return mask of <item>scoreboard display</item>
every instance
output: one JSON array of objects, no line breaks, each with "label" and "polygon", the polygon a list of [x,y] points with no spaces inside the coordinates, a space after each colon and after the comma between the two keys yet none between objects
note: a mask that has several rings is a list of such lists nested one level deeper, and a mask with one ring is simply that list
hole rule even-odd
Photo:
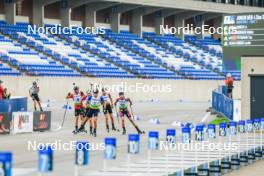
[{"label": "scoreboard display", "polygon": [[247,55],[254,56],[264,55],[264,13],[252,13],[248,14],[241,14],[223,15],[223,30],[222,34],[223,56],[223,66],[224,70],[241,70],[241,56]]}]

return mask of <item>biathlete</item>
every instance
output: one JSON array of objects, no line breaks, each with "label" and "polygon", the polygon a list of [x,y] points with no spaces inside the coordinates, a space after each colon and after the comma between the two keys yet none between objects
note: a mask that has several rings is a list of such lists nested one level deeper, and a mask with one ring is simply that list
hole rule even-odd
[{"label": "biathlete", "polygon": [[[85,93],[81,91],[80,93],[81,95],[81,116],[80,114],[81,118],[81,121],[84,121],[86,117],[86,103],[85,102],[87,101],[85,101],[88,96],[91,96],[89,94],[87,95],[83,94]],[[87,133],[87,130],[83,129],[85,130],[81,131]]]},{"label": "biathlete", "polygon": [[125,121],[124,116],[128,116],[127,117],[131,123],[135,128],[139,134],[144,134],[145,132],[140,130],[133,120],[132,121],[132,116],[129,110],[128,109],[128,103],[131,107],[132,106],[132,102],[130,98],[125,98],[124,93],[125,92],[120,92],[119,94],[119,98],[117,98],[114,104],[115,106],[119,105],[118,106],[119,113],[118,114],[122,121],[122,123],[123,133],[121,134],[125,135],[126,134]]},{"label": "biathlete", "polygon": [[29,94],[33,101],[34,105],[34,110],[36,111],[37,109],[37,105],[36,107],[37,103],[40,109],[40,111],[43,111],[40,100],[39,96],[39,92],[40,90],[39,86],[38,86],[36,81],[35,81],[31,84],[33,84],[31,88],[29,90]]},{"label": "biathlete", "polygon": [[74,103],[74,107],[75,123],[75,130],[74,128],[73,132],[75,135],[78,131],[79,120],[80,121],[81,121],[82,111],[82,97],[80,92],[79,87],[75,86],[73,90],[74,90],[73,93],[68,93],[67,97],[65,98],[70,99],[72,99]]},{"label": "biathlete", "polygon": [[97,89],[93,91],[93,95],[88,97],[87,98],[87,105],[89,109],[88,110],[86,113],[86,119],[83,121],[81,126],[78,131],[81,132],[85,127],[86,122],[89,120],[93,121],[92,122],[92,129],[91,131],[93,136],[96,137],[97,135],[97,121],[98,115],[100,111],[100,108],[103,102],[103,99],[97,94],[99,94],[99,90]]},{"label": "biathlete", "polygon": [[110,129],[109,128],[108,119],[110,118],[112,126],[112,130],[115,131],[116,131],[114,120],[113,113],[113,100],[111,94],[107,92],[103,87],[102,89],[102,93],[101,98],[103,101],[103,112],[105,117],[106,123],[106,129],[109,134]]},{"label": "biathlete", "polygon": [[[93,84],[90,84],[90,89],[88,89],[86,93],[87,93],[87,94],[83,102],[85,102],[85,104],[83,104],[85,108],[84,112],[83,121],[81,122],[87,121],[85,122],[86,124],[88,120],[89,121],[90,129],[90,135],[92,135],[93,131],[91,130],[93,130],[92,126],[92,122],[91,118],[89,118],[87,117],[89,110],[89,105],[87,101],[87,98],[91,96],[92,96],[92,88]],[[86,132],[85,127],[85,125],[82,129],[81,127],[79,131],[78,129],[78,132],[84,132],[82,131]],[[85,119],[88,118],[87,120]]]}]

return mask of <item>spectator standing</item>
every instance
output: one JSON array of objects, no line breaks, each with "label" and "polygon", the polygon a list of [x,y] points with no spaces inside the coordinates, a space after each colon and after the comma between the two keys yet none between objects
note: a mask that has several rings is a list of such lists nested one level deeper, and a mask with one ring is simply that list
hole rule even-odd
[{"label": "spectator standing", "polygon": [[233,94],[232,94],[234,86],[233,87],[234,80],[231,74],[229,73],[228,73],[225,80],[225,84],[227,87],[227,96],[232,99],[233,98]]},{"label": "spectator standing", "polygon": [[11,95],[11,93],[8,93],[7,88],[4,88],[3,99],[10,99]]}]

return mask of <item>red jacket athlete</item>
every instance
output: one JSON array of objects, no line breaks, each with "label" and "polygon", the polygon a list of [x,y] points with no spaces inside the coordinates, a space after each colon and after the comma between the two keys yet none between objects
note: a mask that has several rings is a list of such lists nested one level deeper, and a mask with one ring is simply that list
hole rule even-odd
[{"label": "red jacket athlete", "polygon": [[68,93],[67,97],[65,98],[70,99],[72,99],[74,103],[74,113],[76,118],[75,119],[75,130],[73,130],[73,132],[75,135],[78,131],[78,127],[79,121],[79,118],[81,122],[82,110],[82,100],[83,102],[81,94],[79,90],[79,87],[75,86],[74,88],[74,92],[72,93]]}]

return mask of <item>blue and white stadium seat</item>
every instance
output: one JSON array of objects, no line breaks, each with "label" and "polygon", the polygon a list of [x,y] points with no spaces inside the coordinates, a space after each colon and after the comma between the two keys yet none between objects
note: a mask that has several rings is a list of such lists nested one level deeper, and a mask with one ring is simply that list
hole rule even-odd
[{"label": "blue and white stadium seat", "polygon": [[[217,73],[220,69],[219,67],[222,65],[222,60],[216,57],[211,55],[206,51],[186,42],[174,36],[170,35],[159,36],[154,33],[144,33],[143,36],[146,39],[156,44],[157,44],[168,51],[169,51],[173,52],[177,59],[181,59],[181,62],[177,61],[175,65],[178,70],[182,73],[189,76],[193,77],[196,79],[221,79],[225,78]],[[212,71],[208,69],[216,70]]]},{"label": "blue and white stadium seat", "polygon": [[[222,69],[222,48],[220,42],[210,38],[198,39],[194,36],[185,36],[185,41],[171,35],[158,36],[154,33],[143,33],[143,38],[140,38],[134,34],[127,31],[122,31],[119,33],[115,33],[108,29],[104,35],[82,34],[74,33],[70,35],[63,34],[57,35],[39,33],[33,34],[28,34],[28,23],[18,23],[15,25],[8,24],[1,20],[0,25],[1,35],[0,33],[1,60],[8,63],[19,70],[6,67],[6,74],[13,75],[20,75],[19,71],[29,75],[48,76],[82,76],[86,75],[90,76],[99,77],[134,78],[136,77],[156,79],[186,79],[220,80],[225,78],[218,73],[226,74]],[[235,79],[240,79],[240,72],[231,72]]]},{"label": "blue and white stadium seat", "polygon": [[[24,44],[21,43],[2,35],[1,36],[6,40],[5,45],[1,44],[0,46],[3,50],[1,57],[3,61],[7,61],[11,63],[11,65],[16,66],[20,70],[30,75],[45,76],[69,76],[73,77],[77,76],[81,76],[77,71],[67,68],[63,65],[53,60],[49,57],[32,49]],[[0,25],[0,29],[3,33],[11,36],[11,38],[24,39],[19,37],[23,36],[24,28],[19,25],[10,25],[3,22]],[[30,42],[30,40],[25,40],[25,42]],[[4,47],[4,45],[7,46],[8,47]]]},{"label": "blue and white stadium seat", "polygon": [[172,79],[181,79],[182,77],[172,72],[167,70],[156,64],[146,59],[127,49],[111,41],[97,35],[87,34],[80,34],[74,33],[71,36],[67,35],[60,35],[68,41],[76,44],[76,45],[94,53],[100,57],[105,59],[110,62],[114,63],[120,67],[125,69],[138,76],[146,78],[154,78],[159,79],[157,78]]},{"label": "blue and white stadium seat", "polygon": [[58,60],[59,60],[65,64],[77,69],[88,74],[88,75],[100,77],[116,77],[131,78],[135,77],[135,76],[113,65],[90,53],[72,45],[56,36],[49,34],[44,34],[40,33],[34,34],[27,34],[27,24],[19,24],[20,29],[24,29],[18,33],[19,39],[24,39],[31,42],[31,46],[38,48],[38,50],[52,56]]},{"label": "blue and white stadium seat", "polygon": [[11,68],[5,65],[0,61],[0,75],[3,76],[20,76],[21,74],[19,71],[15,70],[14,70]]}]

